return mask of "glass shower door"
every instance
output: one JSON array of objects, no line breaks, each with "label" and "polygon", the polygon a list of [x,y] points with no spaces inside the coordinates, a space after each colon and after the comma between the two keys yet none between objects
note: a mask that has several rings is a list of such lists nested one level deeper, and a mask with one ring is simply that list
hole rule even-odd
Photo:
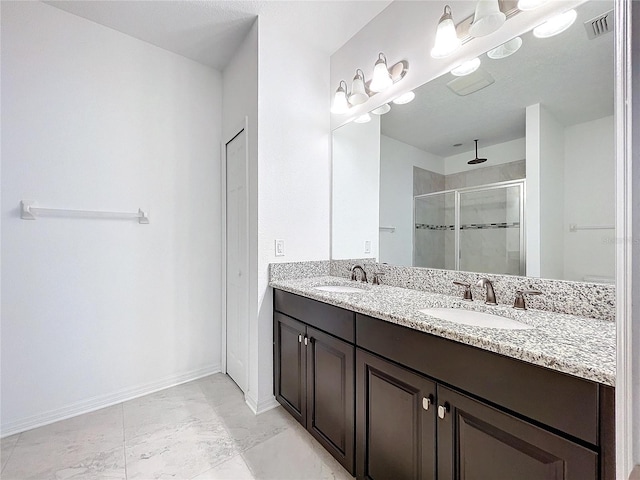
[{"label": "glass shower door", "polygon": [[454,241],[455,237],[455,191],[446,192],[416,196],[414,204],[413,266],[443,269],[455,269],[455,261]]},{"label": "glass shower door", "polygon": [[457,230],[458,270],[503,274],[525,275],[524,236],[522,221],[524,211],[523,206],[524,192],[523,183],[507,184],[458,192],[459,216],[459,229]]}]

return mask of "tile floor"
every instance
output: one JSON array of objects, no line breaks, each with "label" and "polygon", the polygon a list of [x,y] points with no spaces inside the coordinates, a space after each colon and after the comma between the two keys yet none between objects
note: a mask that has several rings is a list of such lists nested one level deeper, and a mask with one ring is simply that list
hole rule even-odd
[{"label": "tile floor", "polygon": [[281,406],[255,417],[246,405],[241,391],[226,375],[217,374],[103,409],[5,438],[1,442],[1,480],[94,479],[174,479],[178,480],[313,479],[352,480],[350,476]]}]

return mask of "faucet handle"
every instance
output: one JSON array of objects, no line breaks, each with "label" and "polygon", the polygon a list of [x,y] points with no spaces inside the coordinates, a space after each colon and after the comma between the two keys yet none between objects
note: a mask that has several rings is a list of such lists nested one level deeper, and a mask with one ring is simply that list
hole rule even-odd
[{"label": "faucet handle", "polygon": [[373,277],[372,283],[375,285],[380,285],[380,277],[385,275],[385,273],[381,272],[374,272]]},{"label": "faucet handle", "polygon": [[524,295],[540,295],[544,292],[537,290],[517,290],[513,308],[521,310],[526,310],[526,307]]},{"label": "faucet handle", "polygon": [[456,281],[453,281],[453,284],[456,285],[460,286],[465,287],[465,290],[463,295],[463,299],[468,301],[472,301],[473,300],[472,295],[471,286],[470,284]]}]

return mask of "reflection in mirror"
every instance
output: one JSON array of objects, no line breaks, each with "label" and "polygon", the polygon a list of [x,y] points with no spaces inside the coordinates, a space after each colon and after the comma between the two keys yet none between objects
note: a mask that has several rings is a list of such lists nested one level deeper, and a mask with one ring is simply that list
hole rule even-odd
[{"label": "reflection in mirror", "polygon": [[[578,18],[572,27],[556,37],[540,39],[529,33],[521,35],[521,47],[505,49],[513,53],[503,58],[494,51],[480,57],[481,66],[468,76],[444,75],[415,90],[415,101],[404,105],[392,105],[391,111],[366,124],[350,123],[333,131],[332,259],[371,257],[395,265],[416,266],[594,282],[613,282],[614,272],[614,60],[613,13],[608,13],[610,30],[590,39],[589,21],[614,9],[611,1],[589,1],[578,8]],[[470,162],[478,158],[487,160],[481,163]]]}]

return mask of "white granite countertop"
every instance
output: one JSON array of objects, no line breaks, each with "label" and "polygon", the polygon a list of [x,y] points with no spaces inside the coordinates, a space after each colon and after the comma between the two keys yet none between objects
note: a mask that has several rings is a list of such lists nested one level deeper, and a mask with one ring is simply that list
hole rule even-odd
[{"label": "white granite countertop", "polygon": [[[503,305],[489,306],[478,300],[468,302],[456,297],[390,286],[365,284],[337,277],[323,276],[272,281],[269,286],[421,331],[463,343],[558,371],[611,386],[615,386],[616,337],[615,322],[580,317],[537,310],[520,311]],[[430,307],[456,307],[491,313],[516,320],[536,327],[528,330],[510,330],[462,325],[433,317],[418,311]],[[323,291],[312,288],[321,285],[346,285],[363,288],[361,293],[336,293]]]}]

